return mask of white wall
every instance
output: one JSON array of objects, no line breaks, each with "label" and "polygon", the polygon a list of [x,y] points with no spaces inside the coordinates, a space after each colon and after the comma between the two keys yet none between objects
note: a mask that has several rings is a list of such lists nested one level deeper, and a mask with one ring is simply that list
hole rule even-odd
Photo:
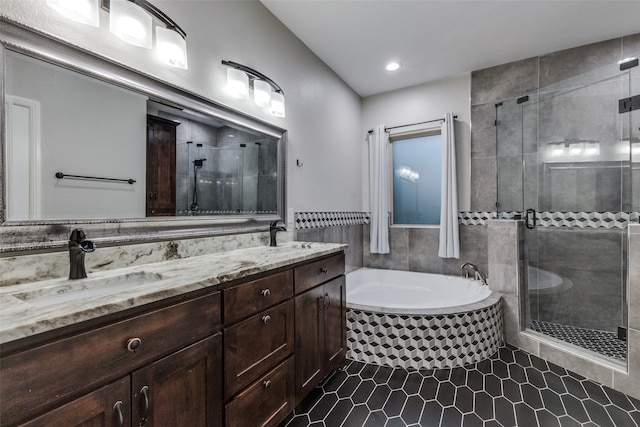
[{"label": "white wall", "polygon": [[365,150],[363,154],[362,181],[363,179],[362,209],[368,212],[369,208],[367,158],[366,144],[363,139],[368,130],[379,124],[384,124],[388,127],[420,122],[444,117],[445,113],[450,111],[458,116],[455,127],[458,180],[459,188],[458,198],[459,210],[470,210],[470,99],[471,77],[469,73],[459,76],[453,77],[363,98],[362,106],[362,123],[360,143]]},{"label": "white wall", "polygon": [[[101,11],[101,28],[88,27],[65,19],[46,5],[45,0],[0,0],[0,15],[7,17],[165,81],[289,130],[288,181],[288,206],[296,211],[311,210],[360,210],[361,160],[363,154],[361,115],[361,99],[258,1],[208,1],[156,0],[151,1],[179,24],[187,34],[189,70],[183,70],[163,65],[154,57],[153,52],[126,44],[108,32],[108,13]],[[226,67],[220,64],[223,59],[237,62],[263,72],[283,88],[286,98],[286,118],[276,118],[248,101],[237,100],[225,94]],[[296,158],[305,166],[296,167]]]},{"label": "white wall", "polygon": [[[146,152],[146,97],[133,93],[22,55],[11,53],[7,55],[6,94],[38,102],[40,106],[39,132],[41,141],[39,147],[40,166],[38,186],[40,213],[34,217],[12,217],[8,219],[112,218],[137,218],[145,216],[145,171],[144,167]],[[57,171],[65,174],[137,180],[134,184],[88,180],[56,179]]]}]

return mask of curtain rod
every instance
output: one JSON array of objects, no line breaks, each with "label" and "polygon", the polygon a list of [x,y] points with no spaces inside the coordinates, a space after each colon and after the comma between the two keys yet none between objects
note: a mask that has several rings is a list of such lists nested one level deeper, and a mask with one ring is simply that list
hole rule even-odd
[{"label": "curtain rod", "polygon": [[[430,120],[416,123],[401,125],[390,127],[385,127],[385,132],[387,132],[390,130],[403,127],[414,126],[416,125],[430,123],[440,121],[445,121],[445,118],[440,118],[438,119]],[[455,114],[452,118],[456,119],[459,117]],[[372,133],[374,129],[370,129],[367,133]]]}]

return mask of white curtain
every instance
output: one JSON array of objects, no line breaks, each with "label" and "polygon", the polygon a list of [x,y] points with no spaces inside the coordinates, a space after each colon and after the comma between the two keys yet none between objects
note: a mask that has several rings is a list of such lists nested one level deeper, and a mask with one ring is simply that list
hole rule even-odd
[{"label": "white curtain", "polygon": [[456,165],[455,142],[454,122],[453,113],[446,113],[444,122],[442,126],[441,181],[441,203],[440,224],[439,247],[439,257],[444,258],[459,258],[459,239],[458,216]]},{"label": "white curtain", "polygon": [[369,157],[370,209],[371,213],[370,234],[370,252],[375,253],[384,254],[389,253],[388,228],[389,196],[389,136],[385,129],[384,123],[375,127],[372,133],[368,134]]}]

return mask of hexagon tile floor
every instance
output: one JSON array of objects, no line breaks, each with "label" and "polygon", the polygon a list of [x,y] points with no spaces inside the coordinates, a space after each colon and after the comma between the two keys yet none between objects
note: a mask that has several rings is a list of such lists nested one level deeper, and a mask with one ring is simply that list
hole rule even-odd
[{"label": "hexagon tile floor", "polygon": [[410,371],[352,361],[315,389],[279,427],[388,427],[392,426],[467,427],[575,427],[579,426],[600,427],[640,427],[640,401],[578,375],[513,347],[503,347],[492,357],[471,366],[449,369]]}]

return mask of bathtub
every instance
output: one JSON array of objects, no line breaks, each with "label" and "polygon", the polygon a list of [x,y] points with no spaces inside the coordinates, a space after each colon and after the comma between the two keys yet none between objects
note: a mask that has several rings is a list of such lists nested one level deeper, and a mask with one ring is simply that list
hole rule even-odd
[{"label": "bathtub", "polygon": [[500,297],[480,282],[456,276],[365,268],[346,274],[347,324],[347,357],[353,360],[406,369],[436,369],[457,367],[476,363],[493,355],[503,343],[501,302]]}]

